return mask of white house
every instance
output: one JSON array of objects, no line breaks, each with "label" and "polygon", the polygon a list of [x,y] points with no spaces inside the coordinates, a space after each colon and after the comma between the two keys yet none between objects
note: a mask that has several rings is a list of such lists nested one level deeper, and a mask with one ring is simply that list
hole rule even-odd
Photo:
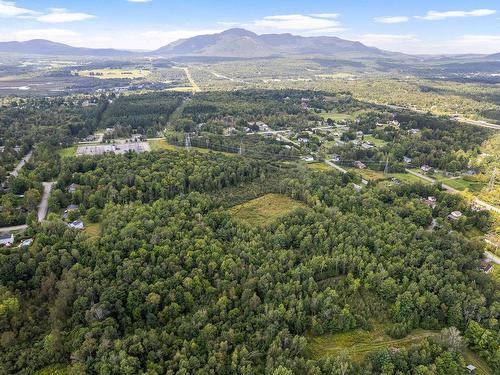
[{"label": "white house", "polygon": [[7,246],[11,246],[14,242],[14,235],[10,233],[1,233],[0,236],[0,245]]},{"label": "white house", "polygon": [[454,211],[448,215],[448,218],[451,220],[457,220],[461,218],[462,216],[462,212],[458,211]]},{"label": "white house", "polygon": [[412,159],[410,157],[404,156],[403,159],[404,163],[408,164],[412,162]]},{"label": "white house", "polygon": [[301,157],[302,160],[306,162],[310,162],[314,161],[314,158],[311,156],[305,156]]},{"label": "white house", "polygon": [[357,168],[361,169],[365,169],[366,167],[366,165],[360,161],[357,161],[354,163]]},{"label": "white house", "polygon": [[426,164],[421,166],[421,170],[426,173],[430,172],[432,169],[432,167]]}]

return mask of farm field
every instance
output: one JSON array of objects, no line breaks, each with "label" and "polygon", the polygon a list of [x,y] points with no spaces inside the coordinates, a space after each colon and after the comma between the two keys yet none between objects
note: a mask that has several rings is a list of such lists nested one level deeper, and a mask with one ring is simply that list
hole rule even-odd
[{"label": "farm field", "polygon": [[93,70],[85,70],[73,72],[76,74],[83,77],[90,77],[102,79],[127,79],[144,78],[150,75],[152,73],[148,70],[138,69],[97,69]]},{"label": "farm field", "polygon": [[230,209],[231,214],[237,219],[252,225],[264,226],[270,224],[275,220],[298,209],[307,207],[302,203],[285,196],[278,194],[267,194],[239,205],[235,206]]}]

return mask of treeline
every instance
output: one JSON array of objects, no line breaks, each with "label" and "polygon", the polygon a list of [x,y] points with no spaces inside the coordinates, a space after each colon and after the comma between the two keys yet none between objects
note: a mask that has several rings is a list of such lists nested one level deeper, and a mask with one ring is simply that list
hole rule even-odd
[{"label": "treeline", "polygon": [[[392,323],[390,334],[397,338],[418,327],[435,330],[453,325],[466,334],[497,372],[498,368],[498,283],[478,270],[484,249],[482,243],[470,241],[445,220],[433,231],[427,229],[433,213],[420,199],[427,194],[440,194],[432,187],[412,186],[393,190],[368,188],[356,194],[349,175],[312,173],[291,169],[281,171],[241,158],[209,154],[161,152],[152,154],[81,158],[65,163],[51,204],[54,211],[68,203],[78,203],[84,208],[101,207],[102,235],[97,239],[70,229],[56,216],[37,230],[36,241],[29,251],[7,250],[0,254],[0,326],[3,332],[0,367],[5,373],[31,372],[55,363],[65,363],[73,372],[123,374],[147,373],[162,374],[330,374],[344,367],[354,374],[430,373],[462,374],[464,362],[458,350],[446,340],[423,342],[409,349],[377,351],[360,365],[348,358],[334,357],[312,360],[308,354],[307,335],[349,331],[358,328],[371,329],[374,317],[387,317]],[[304,202],[308,207],[285,216],[266,227],[252,226],[240,222],[217,203],[231,190],[258,182]],[[71,196],[63,191],[71,183],[79,183],[81,192]],[[460,197],[446,203],[446,210],[461,207]],[[282,176],[266,183],[265,173]],[[494,344],[485,345],[481,338],[487,336]]]},{"label": "treeline", "polygon": [[123,95],[113,100],[104,114],[102,120],[102,127],[107,128],[118,126],[125,129],[129,129],[130,135],[133,132],[143,134],[152,137],[166,126],[169,117],[181,103],[183,99],[182,95],[174,93],[162,92],[137,95]]}]

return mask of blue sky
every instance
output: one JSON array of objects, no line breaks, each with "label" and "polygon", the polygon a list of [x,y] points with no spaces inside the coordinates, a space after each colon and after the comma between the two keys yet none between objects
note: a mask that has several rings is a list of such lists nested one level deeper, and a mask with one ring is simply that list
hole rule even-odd
[{"label": "blue sky", "polygon": [[402,0],[353,1],[343,0],[256,0],[250,1],[228,0],[84,0],[0,0],[0,40],[23,40],[43,38],[79,46],[137,49],[154,49],[178,39],[205,33],[213,33],[232,27],[243,27],[258,33],[289,32],[306,36],[321,35],[333,35],[352,40],[359,40],[369,45],[396,51],[411,53],[486,53],[500,52],[500,1],[484,0],[467,1],[461,0],[414,1]]}]

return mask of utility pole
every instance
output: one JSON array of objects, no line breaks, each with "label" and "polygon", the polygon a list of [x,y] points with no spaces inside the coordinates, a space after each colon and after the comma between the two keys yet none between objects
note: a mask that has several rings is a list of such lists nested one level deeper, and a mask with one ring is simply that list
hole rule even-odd
[{"label": "utility pole", "polygon": [[188,150],[188,153],[191,149],[191,141],[189,133],[187,133],[186,135],[185,144],[185,148],[187,152]]},{"label": "utility pole", "polygon": [[387,177],[388,175],[389,169],[388,158],[388,154],[386,157],[386,160],[384,172],[384,176]]},{"label": "utility pole", "polygon": [[241,139],[240,144],[240,145],[238,153],[239,155],[243,155],[244,150],[243,149],[243,143]]},{"label": "utility pole", "polygon": [[492,175],[489,181],[488,186],[488,191],[491,192],[493,190],[495,182],[496,168],[496,166],[493,170]]}]

